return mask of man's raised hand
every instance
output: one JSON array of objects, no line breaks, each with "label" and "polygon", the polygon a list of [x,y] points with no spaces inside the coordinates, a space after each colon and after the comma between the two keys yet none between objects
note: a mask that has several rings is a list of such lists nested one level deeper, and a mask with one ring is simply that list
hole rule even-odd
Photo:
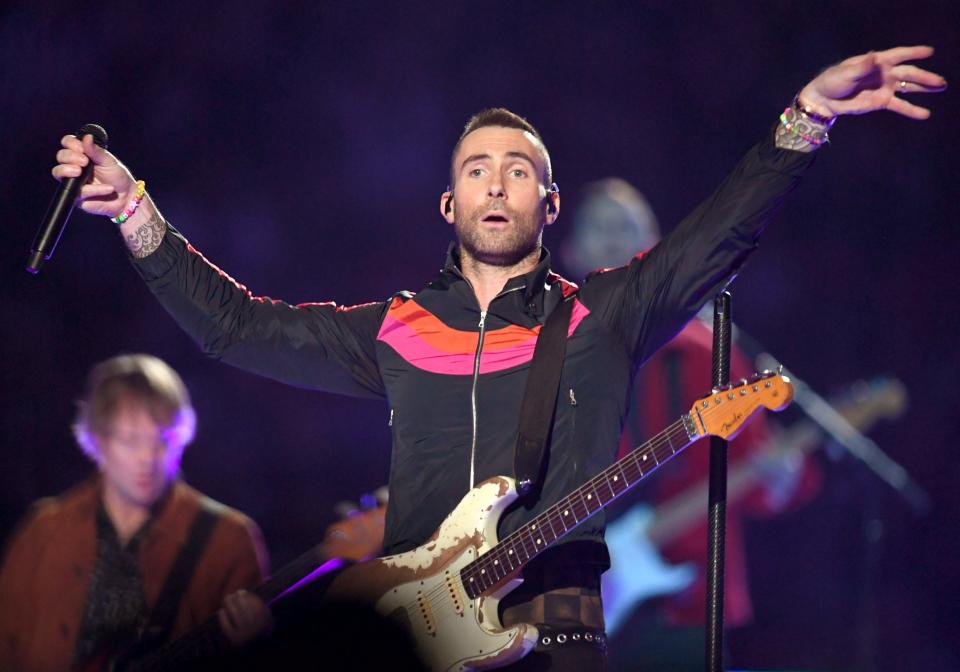
[{"label": "man's raised hand", "polygon": [[913,119],[922,120],[929,118],[930,110],[898,97],[906,93],[933,93],[943,91],[948,82],[940,75],[904,62],[929,58],[935,52],[931,46],[896,47],[896,48],[854,56],[826,69],[800,91],[800,101],[819,113],[834,116],[860,114],[886,109]]}]

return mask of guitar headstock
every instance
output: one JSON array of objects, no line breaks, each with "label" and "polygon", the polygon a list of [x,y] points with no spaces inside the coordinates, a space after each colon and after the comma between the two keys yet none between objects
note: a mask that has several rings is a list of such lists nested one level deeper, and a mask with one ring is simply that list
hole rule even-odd
[{"label": "guitar headstock", "polygon": [[690,415],[701,435],[710,435],[731,439],[735,437],[749,417],[762,408],[774,411],[783,410],[793,399],[793,387],[788,377],[778,372],[765,371],[748,380],[744,379],[740,383],[713,390],[710,395],[701,398],[691,407]]},{"label": "guitar headstock", "polygon": [[895,377],[880,377],[867,381],[859,381],[853,384],[843,402],[836,406],[845,418],[855,426],[862,426],[879,419],[897,419],[906,412],[908,404],[908,393],[902,382]]}]

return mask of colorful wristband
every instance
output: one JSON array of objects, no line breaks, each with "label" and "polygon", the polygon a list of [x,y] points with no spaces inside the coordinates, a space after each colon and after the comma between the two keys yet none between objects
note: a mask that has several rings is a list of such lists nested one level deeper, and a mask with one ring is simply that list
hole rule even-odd
[{"label": "colorful wristband", "polygon": [[819,114],[815,111],[810,106],[802,104],[799,97],[800,93],[798,92],[792,101],[791,106],[797,113],[814,123],[826,126],[828,130],[835,122],[838,116],[826,116]]},{"label": "colorful wristband", "polygon": [[140,180],[136,182],[137,189],[134,195],[121,213],[110,219],[114,224],[121,225],[130,217],[134,214],[145,196],[145,181]]}]

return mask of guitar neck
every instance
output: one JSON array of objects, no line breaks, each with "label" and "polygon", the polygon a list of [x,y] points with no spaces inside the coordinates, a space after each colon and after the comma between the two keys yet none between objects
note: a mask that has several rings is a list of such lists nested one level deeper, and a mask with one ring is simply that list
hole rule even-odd
[{"label": "guitar neck", "polygon": [[476,598],[518,573],[526,564],[583,522],[610,504],[702,436],[692,415],[688,413],[645,443],[619,460],[504,539],[492,549],[462,569],[460,578],[470,598]]},{"label": "guitar neck", "polygon": [[311,549],[286,565],[275,573],[272,577],[252,591],[268,605],[272,603],[287,593],[292,591],[302,584],[311,580],[315,575],[328,570],[328,565],[332,559],[324,550],[322,544]]},{"label": "guitar neck", "polygon": [[[139,655],[119,666],[127,672],[160,672],[164,670],[181,670],[188,663],[194,664],[198,661],[220,653],[227,644],[221,632],[218,617],[215,613],[198,627],[181,637],[144,654]],[[308,551],[276,572],[271,578],[250,591],[269,605],[325,569],[331,561],[324,562],[326,555],[322,544]]]}]

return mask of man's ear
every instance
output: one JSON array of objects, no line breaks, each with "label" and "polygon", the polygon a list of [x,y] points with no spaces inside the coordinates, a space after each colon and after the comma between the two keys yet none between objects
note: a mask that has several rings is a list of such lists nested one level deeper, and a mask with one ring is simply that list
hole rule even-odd
[{"label": "man's ear", "polygon": [[554,223],[559,215],[560,207],[560,196],[559,191],[554,188],[547,192],[545,199],[546,201],[546,211],[545,224],[549,225]]},{"label": "man's ear", "polygon": [[440,211],[442,216],[448,223],[453,224],[455,220],[454,211],[454,195],[451,189],[441,194],[440,205]]}]

